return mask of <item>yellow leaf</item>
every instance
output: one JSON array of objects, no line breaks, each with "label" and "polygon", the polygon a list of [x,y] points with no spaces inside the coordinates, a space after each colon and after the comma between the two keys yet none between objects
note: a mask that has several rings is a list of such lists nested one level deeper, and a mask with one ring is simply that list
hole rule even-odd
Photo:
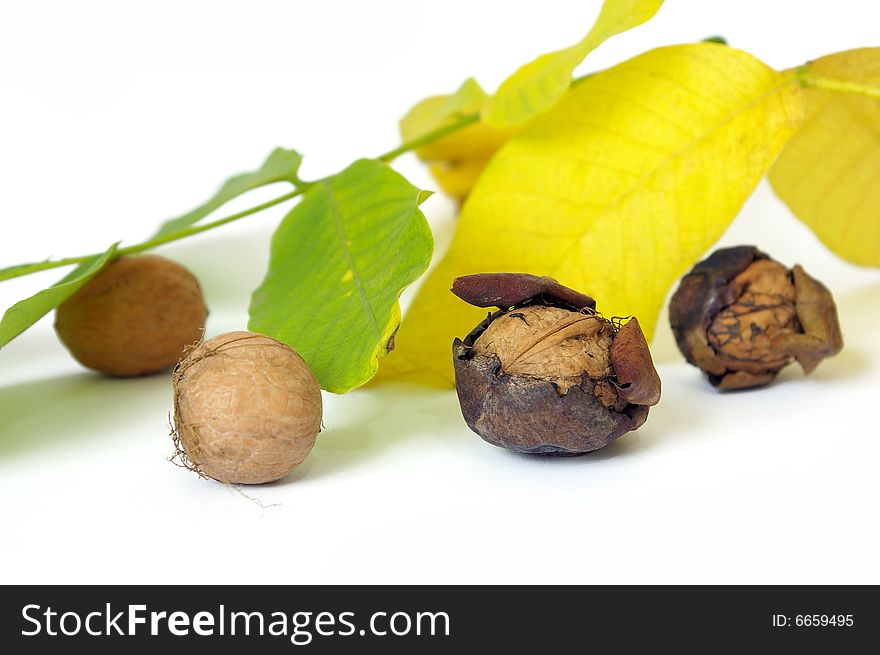
[{"label": "yellow leaf", "polygon": [[569,87],[575,69],[589,53],[610,37],[642,24],[654,16],[664,0],[605,0],[599,16],[589,33],[578,43],[570,47],[542,55],[519,69],[502,83],[495,95],[489,102],[483,116],[484,122],[496,128],[508,127],[519,124],[551,107],[565,94]]},{"label": "yellow leaf", "polygon": [[452,197],[461,200],[465,199],[490,160],[494,150],[488,156],[476,156],[474,158],[430,163],[429,170],[444,193]]},{"label": "yellow leaf", "polygon": [[[493,128],[481,123],[475,123],[417,149],[416,154],[430,165],[432,173],[443,191],[459,200],[464,199],[492,156],[513,134],[514,130]],[[405,143],[452,123],[461,116],[478,112],[487,98],[485,93],[475,80],[469,77],[454,94],[429,97],[416,104],[400,122],[401,137]]]},{"label": "yellow leaf", "polygon": [[[467,78],[455,93],[428,97],[413,106],[400,122],[400,131],[404,142],[411,141],[452,122],[462,115],[479,112],[488,96],[473,78]],[[416,150],[421,159],[446,159],[450,156],[443,146],[451,142],[463,141],[459,131]],[[453,148],[453,154],[459,154],[460,148]]]},{"label": "yellow leaf", "polygon": [[496,154],[465,204],[450,251],[428,278],[405,320],[396,339],[397,349],[386,361],[379,375],[417,373],[419,378],[452,381],[451,342],[469,332],[486,313],[467,305],[448,292],[454,277],[468,273],[508,271],[549,275],[597,299],[599,310],[607,316],[637,315],[649,339],[668,289],[721,235],[803,117],[803,91],[796,81],[777,73],[747,53],[717,44],[705,43],[656,49],[591,77],[574,87],[553,110],[534,119]]},{"label": "yellow leaf", "polygon": [[[804,125],[788,143],[770,172],[769,179],[776,193],[800,219],[804,221],[829,248],[841,257],[858,264],[880,266],[880,48],[864,48],[829,55],[811,63],[805,71],[807,83],[824,84],[829,88],[809,88],[806,93],[807,117]],[[857,96],[873,89],[874,97]]]}]

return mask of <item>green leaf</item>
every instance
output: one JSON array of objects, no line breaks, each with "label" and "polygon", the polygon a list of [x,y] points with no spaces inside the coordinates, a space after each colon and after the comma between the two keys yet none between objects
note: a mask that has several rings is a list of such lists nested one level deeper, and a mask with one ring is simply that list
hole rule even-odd
[{"label": "green leaf", "polygon": [[578,43],[570,47],[542,55],[519,69],[502,83],[495,95],[490,101],[483,116],[484,121],[495,128],[515,126],[546,110],[558,101],[569,88],[574,70],[589,53],[610,37],[642,24],[654,16],[664,0],[605,0],[599,16],[589,33]]},{"label": "green leaf", "polygon": [[269,270],[261,285],[254,292],[251,303],[249,329],[271,336],[293,347],[309,365],[323,389],[341,394],[362,385],[378,371],[378,359],[390,349],[390,342],[401,320],[398,298],[404,288],[425,273],[433,250],[432,234],[418,206],[427,196],[396,172],[377,160],[359,160],[338,174],[314,184],[304,194],[300,203],[285,217],[273,236]]},{"label": "green leaf", "polygon": [[210,214],[227,202],[251,190],[273,183],[285,181],[295,185],[299,184],[298,171],[302,158],[298,152],[277,147],[257,171],[237,175],[227,180],[213,197],[203,204],[184,215],[164,222],[153,238],[171,234],[191,226]]},{"label": "green leaf", "polygon": [[7,344],[72,295],[84,285],[115,257],[118,243],[111,246],[106,252],[81,264],[58,282],[52,286],[14,305],[7,310],[0,321],[0,349]]}]

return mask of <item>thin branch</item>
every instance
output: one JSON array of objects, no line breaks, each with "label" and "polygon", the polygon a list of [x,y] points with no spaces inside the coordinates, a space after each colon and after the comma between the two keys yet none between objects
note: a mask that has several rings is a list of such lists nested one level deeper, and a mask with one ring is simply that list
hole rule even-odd
[{"label": "thin branch", "polygon": [[[162,245],[204,232],[259,212],[292,199],[302,194],[311,184],[306,182],[295,190],[251,208],[217,220],[191,227],[122,248],[117,250],[117,256],[139,253]],[[99,256],[104,253],[95,253],[87,255],[20,265],[0,270],[0,281],[3,281],[49,269],[83,263]]]},{"label": "thin branch", "polygon": [[814,88],[849,94],[858,95],[874,99],[880,99],[880,86],[859,83],[852,81],[825,77],[817,74],[810,70],[808,66],[804,66],[795,70],[795,77],[802,86],[806,88]]},{"label": "thin branch", "polygon": [[478,113],[474,113],[461,116],[453,122],[433,130],[377,157],[378,160],[389,163],[401,155],[425,145],[429,144],[447,135],[475,123],[479,121],[480,117]]}]

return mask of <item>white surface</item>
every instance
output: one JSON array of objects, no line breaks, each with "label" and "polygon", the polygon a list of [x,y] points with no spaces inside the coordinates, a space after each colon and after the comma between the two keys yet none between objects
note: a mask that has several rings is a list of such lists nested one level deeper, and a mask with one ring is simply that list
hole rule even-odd
[{"label": "white surface", "polygon": [[[204,481],[168,463],[170,387],[167,377],[112,381],[82,371],[55,340],[48,319],[0,353],[0,582],[314,582],[879,582],[877,509],[880,448],[874,423],[880,382],[880,345],[872,322],[880,315],[880,271],[853,268],[826,252],[762,184],[723,243],[755,242],[786,263],[800,262],[836,292],[847,343],[845,353],[823,364],[809,380],[790,368],[772,388],[719,396],[676,353],[668,330],[661,329],[654,348],[665,390],[645,427],[590,457],[560,459],[519,456],[487,445],[463,425],[454,394],[397,385],[326,398],[325,428],[308,460],[282,483],[244,490],[266,508],[219,484]],[[306,153],[305,178],[322,175],[396,144],[396,117],[424,95],[450,90],[472,73],[490,90],[520,62],[580,38],[598,9],[599,2],[325,2],[156,2],[142,8],[129,3],[5,3],[0,14],[0,174],[0,265],[93,251],[117,239],[140,240],[161,220],[199,203],[229,174],[256,166],[275,144]],[[778,68],[829,52],[875,43],[879,12],[874,2],[711,2],[670,0],[653,22],[607,44],[591,58],[588,68],[601,67],[655,46],[721,34]],[[248,293],[260,280],[277,211],[162,250],[191,267],[202,281],[211,310],[209,334],[245,326]],[[56,272],[0,284],[0,306],[6,306],[56,279]],[[425,206],[442,242],[452,230],[451,205],[438,195]],[[418,185],[433,187],[424,170],[409,156],[398,167]]]}]

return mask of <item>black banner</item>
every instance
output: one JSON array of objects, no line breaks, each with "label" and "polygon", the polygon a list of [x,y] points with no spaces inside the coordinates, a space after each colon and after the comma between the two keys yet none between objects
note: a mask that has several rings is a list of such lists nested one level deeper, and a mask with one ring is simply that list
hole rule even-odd
[{"label": "black banner", "polygon": [[228,643],[255,653],[357,652],[366,647],[389,652],[445,653],[462,646],[485,646],[513,651],[570,652],[609,643],[629,651],[647,644],[714,652],[716,646],[811,646],[846,650],[859,644],[878,643],[880,610],[875,587],[433,587],[215,586],[193,587],[31,587],[3,587],[0,605],[0,646],[6,652],[60,652],[84,646],[91,653],[116,653],[132,644],[162,648],[162,653],[189,652],[194,645],[213,646]]}]

